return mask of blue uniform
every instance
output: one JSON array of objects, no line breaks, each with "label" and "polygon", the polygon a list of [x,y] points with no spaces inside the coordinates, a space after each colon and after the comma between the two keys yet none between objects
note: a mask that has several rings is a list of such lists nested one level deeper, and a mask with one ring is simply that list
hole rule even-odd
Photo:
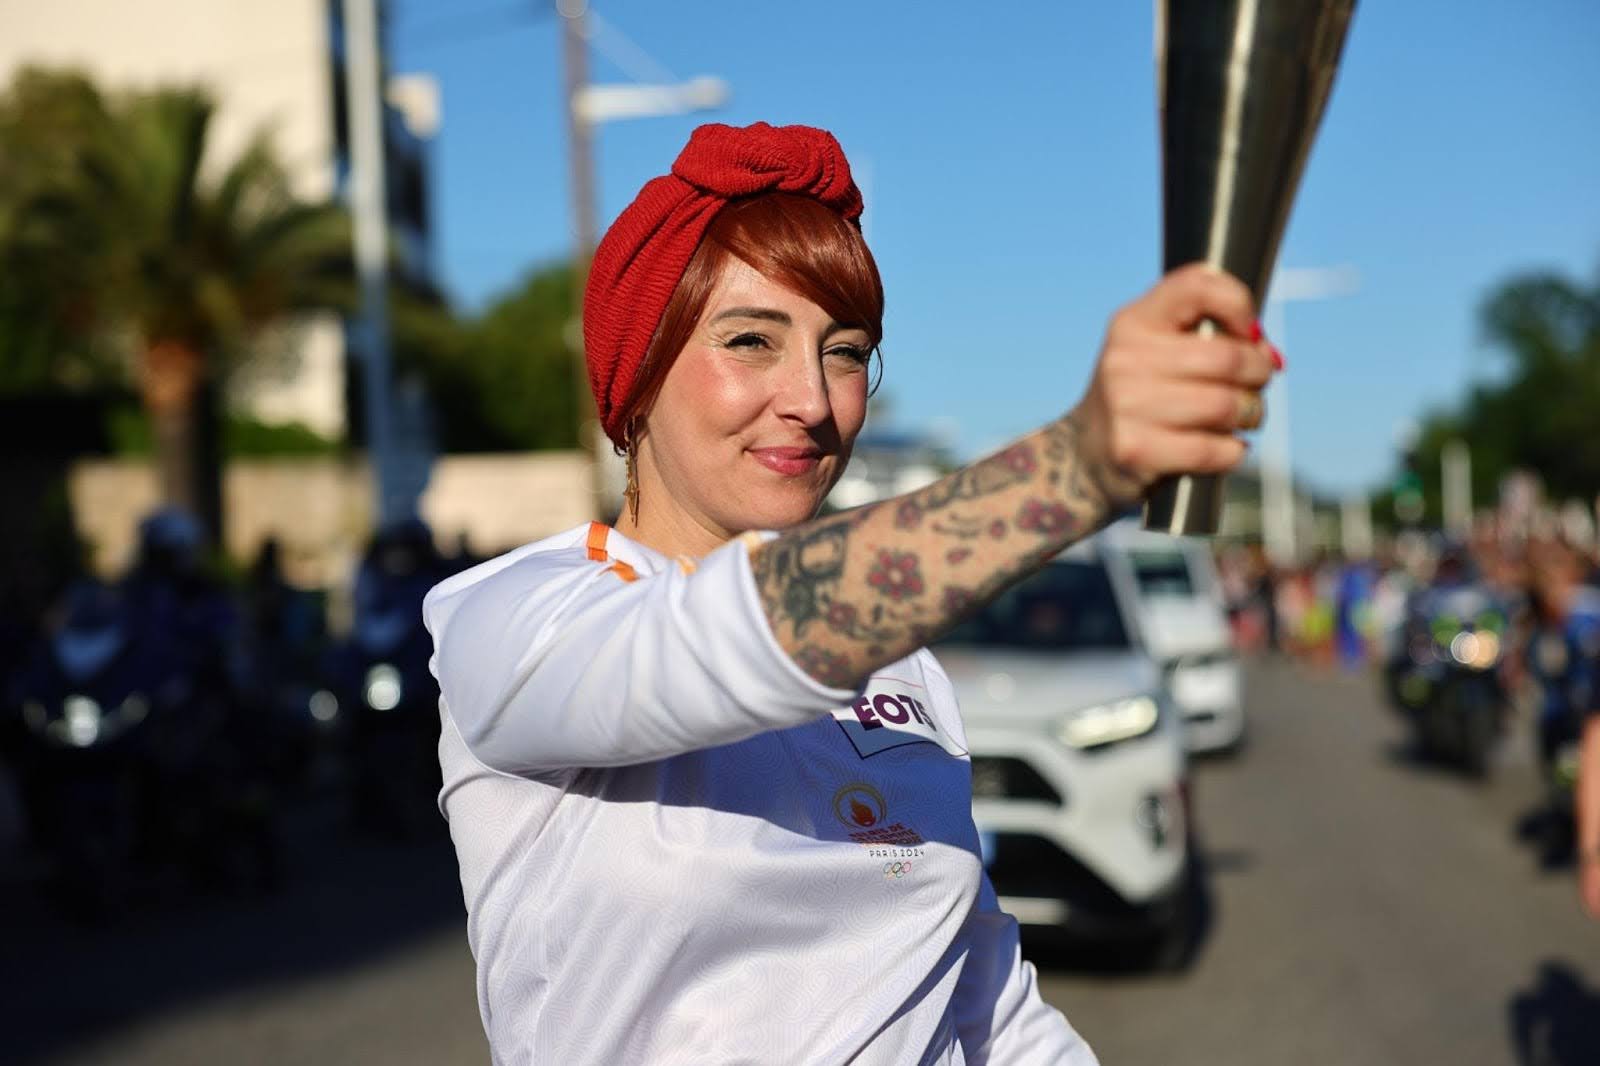
[{"label": "blue uniform", "polygon": [[1543,696],[1541,710],[1541,745],[1547,759],[1553,755],[1555,747],[1575,734],[1584,715],[1596,710],[1600,694],[1600,588],[1586,585],[1577,590],[1567,615],[1559,625],[1542,625],[1534,634],[1528,650],[1529,673],[1540,683]]}]

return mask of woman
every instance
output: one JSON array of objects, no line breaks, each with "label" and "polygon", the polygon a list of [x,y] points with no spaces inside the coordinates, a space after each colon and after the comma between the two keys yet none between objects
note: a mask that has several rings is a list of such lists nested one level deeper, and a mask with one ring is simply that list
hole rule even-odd
[{"label": "woman", "polygon": [[[882,288],[857,224],[862,202],[836,141],[818,129],[701,126],[667,176],[650,181],[601,241],[585,295],[585,337],[592,387],[605,431],[628,454],[628,503],[615,528],[588,525],[519,549],[438,585],[426,605],[442,693],[443,806],[458,850],[484,1024],[497,1062],[1093,1063],[1092,1053],[1059,1013],[1044,1003],[980,864],[962,725],[949,683],[925,645],[982,603],[1130,505],[1164,472],[1227,470],[1245,451],[1233,432],[1256,425],[1275,356],[1255,328],[1249,293],[1237,280],[1196,268],[1179,271],[1115,317],[1088,395],[1068,414],[992,456],[913,494],[818,520],[814,516],[845,465],[865,417],[870,357],[881,337]],[[1229,334],[1201,339],[1188,331],[1208,317]]]}]

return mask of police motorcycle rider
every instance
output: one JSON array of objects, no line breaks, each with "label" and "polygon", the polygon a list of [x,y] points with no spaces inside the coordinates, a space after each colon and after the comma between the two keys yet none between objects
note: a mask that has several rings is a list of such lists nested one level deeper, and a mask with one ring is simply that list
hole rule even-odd
[{"label": "police motorcycle rider", "polygon": [[203,882],[231,887],[274,887],[279,880],[281,859],[275,824],[280,813],[256,737],[246,627],[229,592],[208,568],[208,545],[204,529],[183,509],[164,508],[141,523],[138,558],[120,587],[134,621],[170,652],[179,667],[165,684],[168,713],[152,716],[145,749],[160,818],[155,832],[163,836],[175,857]]},{"label": "police motorcycle rider", "polygon": [[258,849],[257,821],[240,808],[248,751],[233,735],[234,696],[228,669],[236,618],[225,591],[204,571],[205,539],[200,526],[184,512],[167,508],[148,517],[140,526],[134,563],[122,580],[111,586],[85,579],[70,587],[59,620],[36,651],[14,696],[32,746],[26,792],[40,844],[56,859],[58,898],[74,911],[100,913],[116,909],[133,896],[141,871],[174,864],[211,883],[236,871],[240,853]]},{"label": "police motorcycle rider", "polygon": [[437,684],[428,669],[433,644],[422,622],[422,602],[428,590],[452,570],[436,547],[430,528],[415,516],[377,531],[358,569],[353,590],[353,624],[348,638],[334,653],[333,675],[337,678],[340,715],[348,732],[353,814],[359,827],[408,836],[439,825],[434,800],[439,786]]},{"label": "police motorcycle rider", "polygon": [[1538,752],[1541,775],[1547,788],[1548,812],[1544,820],[1546,857],[1552,861],[1564,858],[1572,846],[1573,790],[1579,770],[1580,742],[1587,716],[1600,696],[1600,586],[1586,582],[1582,560],[1568,545],[1551,541],[1530,548],[1530,631],[1525,654],[1527,673],[1539,688]]},{"label": "police motorcycle rider", "polygon": [[1486,774],[1492,747],[1504,724],[1507,700],[1500,677],[1510,626],[1510,607],[1487,585],[1477,578],[1470,555],[1463,546],[1451,543],[1442,546],[1432,580],[1412,594],[1399,640],[1388,667],[1391,694],[1398,708],[1410,718],[1422,753],[1457,764],[1474,775]]}]

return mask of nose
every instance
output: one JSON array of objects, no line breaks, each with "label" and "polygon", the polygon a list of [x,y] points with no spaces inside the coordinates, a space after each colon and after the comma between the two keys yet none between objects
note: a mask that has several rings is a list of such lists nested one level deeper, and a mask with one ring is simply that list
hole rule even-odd
[{"label": "nose", "polygon": [[831,416],[831,402],[820,358],[812,356],[790,360],[785,368],[784,379],[775,402],[776,411],[782,417],[793,420],[809,428],[824,424]]}]

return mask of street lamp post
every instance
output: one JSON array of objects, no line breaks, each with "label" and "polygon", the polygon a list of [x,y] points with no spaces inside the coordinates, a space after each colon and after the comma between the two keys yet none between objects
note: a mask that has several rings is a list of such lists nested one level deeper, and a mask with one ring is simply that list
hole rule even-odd
[{"label": "street lamp post", "polygon": [[387,293],[387,213],[385,197],[385,162],[379,82],[381,73],[375,0],[343,0],[346,87],[350,127],[350,194],[353,223],[355,263],[360,285],[359,333],[363,372],[365,432],[368,456],[375,481],[376,523],[381,526],[404,517],[414,504],[397,486],[390,390],[390,335]]},{"label": "street lamp post", "polygon": [[604,85],[590,84],[588,71],[589,23],[588,0],[556,0],[563,25],[563,62],[566,97],[575,248],[573,257],[574,309],[566,334],[575,360],[579,444],[587,456],[592,510],[598,513],[600,500],[605,496],[602,469],[603,435],[588,382],[581,327],[583,293],[591,259],[598,241],[597,185],[594,158],[594,130],[603,122],[632,118],[659,117],[722,107],[730,96],[726,83],[714,77],[697,77],[681,83]]},{"label": "street lamp post", "polygon": [[[1261,473],[1263,543],[1269,558],[1277,565],[1290,565],[1298,559],[1291,451],[1289,391],[1286,375],[1277,375],[1268,387],[1265,400],[1269,415],[1263,435]],[[1351,294],[1360,287],[1360,274],[1352,265],[1332,268],[1282,268],[1274,274],[1263,316],[1266,333],[1279,348],[1286,345],[1286,307],[1288,303],[1332,298]]]}]

